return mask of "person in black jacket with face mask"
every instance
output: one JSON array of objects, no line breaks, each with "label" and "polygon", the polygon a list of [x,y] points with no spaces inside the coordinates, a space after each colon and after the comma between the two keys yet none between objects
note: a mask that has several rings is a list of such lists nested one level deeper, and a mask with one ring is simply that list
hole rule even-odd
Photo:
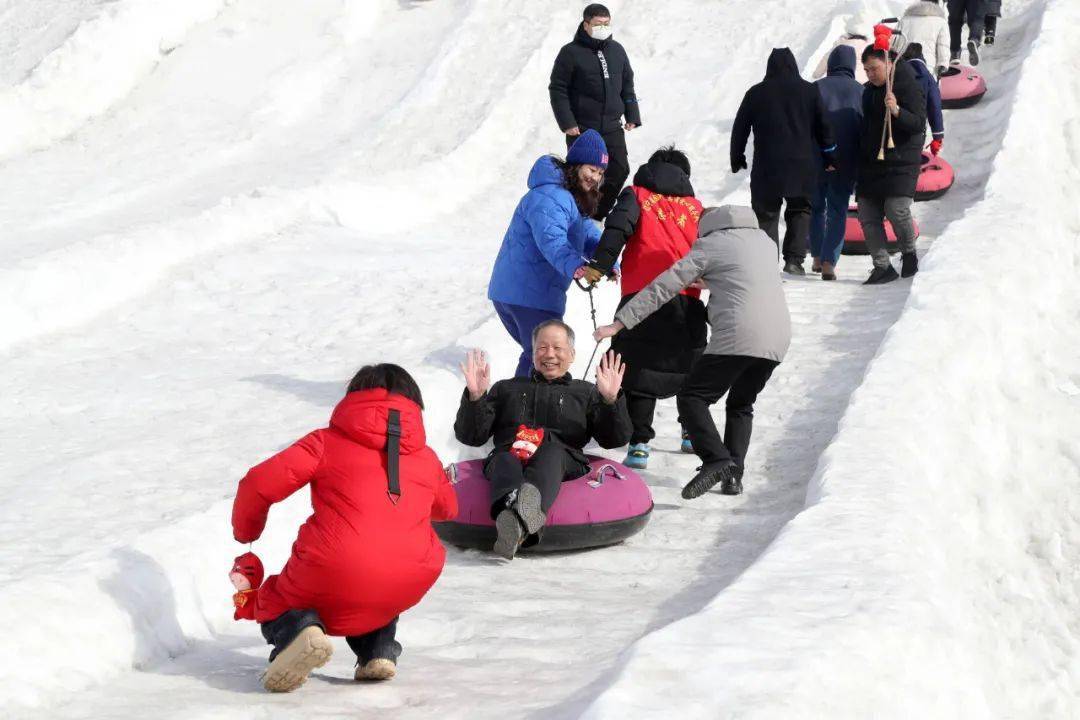
[{"label": "person in black jacket with face mask", "polygon": [[632,428],[621,386],[625,369],[619,357],[609,351],[598,367],[596,384],[570,378],[569,369],[575,359],[573,330],[560,320],[550,320],[538,325],[533,334],[534,370],[530,376],[499,381],[490,387],[490,370],[482,351],[471,351],[462,367],[466,383],[454,427],[458,441],[471,446],[482,446],[491,438],[495,447],[485,462],[484,473],[491,483],[492,517],[496,520],[497,540],[493,551],[510,560],[523,543],[535,544],[563,481],[582,476],[589,468],[583,448],[593,437],[604,448],[613,449],[628,442]]},{"label": "person in black jacket with face mask", "polygon": [[642,124],[634,87],[633,71],[623,46],[611,38],[611,15],[607,8],[599,4],[591,4],[585,8],[582,24],[578,27],[574,40],[561,49],[554,63],[549,86],[551,106],[560,129],[565,133],[568,148],[586,129],[594,129],[602,135],[609,152],[609,161],[595,218],[603,219],[611,209],[629,173],[629,167],[624,130],[631,130]]},{"label": "person in black jacket with face mask", "polygon": [[730,154],[732,173],[747,168],[745,149],[752,130],[754,137],[754,156],[751,174],[751,203],[761,227],[779,247],[779,217],[782,203],[786,203],[784,218],[787,226],[783,243],[784,272],[805,276],[803,265],[806,256],[811,214],[811,200],[817,193],[818,175],[823,156],[828,169],[833,169],[835,145],[818,88],[800,77],[796,59],[789,48],[778,48],[769,55],[765,79],[748,90],[736,115],[731,136]]}]

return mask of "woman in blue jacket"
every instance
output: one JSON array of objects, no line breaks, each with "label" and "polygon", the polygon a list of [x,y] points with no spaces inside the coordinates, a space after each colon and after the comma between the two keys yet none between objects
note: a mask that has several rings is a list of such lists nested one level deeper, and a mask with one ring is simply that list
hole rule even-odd
[{"label": "woman in blue jacket", "polygon": [[565,163],[554,156],[544,156],[536,161],[528,177],[529,191],[518,204],[497,256],[488,288],[488,296],[506,329],[523,350],[515,376],[527,377],[532,369],[532,332],[536,326],[548,319],[562,319],[565,312],[566,293],[572,280],[582,275],[600,239],[600,228],[590,219],[599,200],[599,190],[608,161],[608,153],[602,137],[595,130],[586,130],[570,148]]}]

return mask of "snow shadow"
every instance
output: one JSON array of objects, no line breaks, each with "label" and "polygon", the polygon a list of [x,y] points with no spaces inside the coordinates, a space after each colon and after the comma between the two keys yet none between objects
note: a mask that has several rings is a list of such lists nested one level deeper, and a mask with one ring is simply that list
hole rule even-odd
[{"label": "snow shadow", "polygon": [[[188,676],[212,688],[241,693],[263,693],[257,677],[266,662],[236,650],[242,645],[250,645],[250,639],[221,637],[210,641],[192,639],[186,636],[178,620],[174,590],[164,568],[155,559],[144,553],[125,547],[112,552],[112,556],[118,565],[115,574],[100,581],[100,587],[130,616],[134,645],[132,665],[137,671],[169,676]],[[218,668],[208,674],[207,668]]]},{"label": "snow shadow", "polygon": [[346,383],[325,381],[313,381],[277,374],[268,374],[241,378],[245,382],[253,382],[274,390],[287,393],[312,404],[322,407],[334,407],[344,394]]}]

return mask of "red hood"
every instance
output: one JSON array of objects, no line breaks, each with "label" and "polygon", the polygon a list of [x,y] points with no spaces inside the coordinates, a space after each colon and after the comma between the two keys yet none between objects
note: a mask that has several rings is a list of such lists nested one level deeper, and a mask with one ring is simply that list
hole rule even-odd
[{"label": "red hood", "polygon": [[426,446],[426,439],[421,410],[414,402],[400,395],[390,393],[384,389],[371,389],[348,393],[335,408],[330,419],[330,425],[358,443],[376,450],[385,449],[387,442],[387,428],[389,412],[393,408],[400,412],[402,429],[401,446],[402,453],[416,452]]}]

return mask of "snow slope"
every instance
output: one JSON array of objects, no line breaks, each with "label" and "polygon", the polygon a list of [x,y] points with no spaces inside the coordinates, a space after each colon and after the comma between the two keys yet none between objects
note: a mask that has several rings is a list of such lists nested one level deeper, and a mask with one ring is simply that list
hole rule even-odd
[{"label": "snow slope", "polygon": [[[144,2],[0,5],[8,27],[25,27],[0,98],[0,118],[36,118],[33,130],[4,139],[0,200],[0,434],[0,613],[28,620],[8,629],[7,643],[21,652],[0,654],[0,710],[5,716],[100,717],[278,717],[304,710],[334,716],[385,707],[401,717],[559,717],[643,713],[652,697],[686,698],[685,713],[767,714],[819,687],[788,650],[794,639],[808,637],[860,686],[879,666],[849,668],[856,639],[892,638],[891,617],[871,610],[846,636],[793,634],[780,590],[838,612],[846,606],[821,578],[843,578],[876,599],[896,585],[887,569],[868,567],[865,577],[826,566],[832,548],[786,540],[829,507],[833,483],[858,490],[883,468],[842,469],[867,453],[835,448],[879,427],[873,385],[894,350],[880,355],[850,411],[847,403],[908,296],[909,282],[867,292],[858,286],[869,264],[845,258],[837,284],[799,280],[786,283],[796,325],[793,352],[761,400],[745,496],[684,502],[677,493],[696,462],[677,453],[673,403],[664,403],[650,480],[658,507],[648,530],[619,548],[498,564],[483,554],[452,551],[443,580],[402,622],[402,676],[386,687],[354,687],[347,648],[300,693],[276,698],[261,693],[256,679],[267,650],[254,625],[232,623],[224,571],[237,550],[226,527],[231,494],[246,467],[325,421],[347,378],[363,362],[393,359],[415,372],[425,392],[429,438],[445,461],[477,454],[453,443],[449,425],[461,387],[455,365],[465,347],[483,345],[497,357],[496,374],[509,372],[515,354],[483,297],[490,261],[534,157],[562,147],[544,93],[551,58],[572,33],[577,5],[551,1],[197,2],[146,16]],[[745,177],[726,173],[726,138],[741,94],[761,75],[769,47],[788,43],[806,65],[831,41],[835,15],[854,11],[856,2],[665,3],[613,2],[620,38],[632,51],[647,125],[629,137],[633,163],[661,142],[676,141],[692,155],[697,190],[708,203],[747,199]],[[945,252],[991,223],[976,220],[991,171],[1019,93],[1033,84],[1024,54],[1038,33],[1042,2],[1003,22],[1001,45],[986,64],[996,93],[976,109],[950,114],[949,151],[961,181],[943,201],[918,208],[927,241],[942,232],[950,247],[935,246],[901,326],[924,304],[941,303],[973,252]],[[911,506],[881,504],[877,484],[851,499],[854,529],[836,540],[869,545],[878,531],[906,522]],[[257,550],[271,568],[279,567],[309,506],[302,492],[275,511]],[[731,663],[703,700],[671,674],[675,661],[716,667],[726,648],[757,655],[751,679]],[[928,312],[918,365],[945,362],[924,347],[952,348],[953,317]],[[759,613],[732,624],[711,613],[735,596]],[[962,688],[989,708],[991,676],[971,671]],[[986,638],[973,631],[948,646],[966,660],[983,651]],[[1068,176],[1049,149],[1015,164]],[[1067,675],[1043,699],[1051,714],[1069,707]],[[584,336],[588,327],[587,302],[575,291],[567,316]],[[954,601],[990,575],[974,565],[952,588]],[[84,98],[69,89],[97,72],[109,81]],[[946,707],[959,696],[921,676],[929,695]],[[940,464],[957,455],[956,434],[940,431]],[[925,522],[928,531],[963,506],[961,495]],[[927,633],[894,650],[915,664]],[[801,586],[769,568],[771,561],[801,568]],[[830,695],[845,710],[875,695]],[[614,310],[617,291],[600,292],[601,318]],[[979,298],[983,277],[972,270],[964,292]],[[945,560],[918,575],[919,584],[940,577]],[[963,420],[1001,425],[1001,411]],[[997,523],[1021,523],[1027,515],[1001,513]],[[903,3],[867,3],[888,15]],[[1048,118],[1027,115],[1021,121],[1036,129]],[[670,17],[699,19],[668,30]],[[818,504],[802,513],[808,486]],[[1047,323],[1060,307],[1047,297]],[[828,452],[842,416],[845,432]],[[1047,528],[1071,527],[1055,515]]]}]

